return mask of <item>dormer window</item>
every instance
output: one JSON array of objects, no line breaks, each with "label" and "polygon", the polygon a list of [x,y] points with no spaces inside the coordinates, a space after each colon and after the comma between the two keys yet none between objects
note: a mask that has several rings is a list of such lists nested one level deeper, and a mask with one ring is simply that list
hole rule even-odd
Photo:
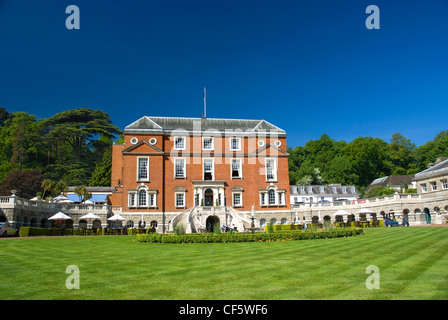
[{"label": "dormer window", "polygon": [[213,137],[203,137],[202,140],[202,149],[205,150],[214,150],[214,141]]},{"label": "dormer window", "polygon": [[174,150],[186,150],[186,138],[182,136],[178,136],[174,137]]},{"label": "dormer window", "polygon": [[241,151],[241,138],[236,137],[232,137],[231,139],[230,137],[230,150],[233,151]]}]

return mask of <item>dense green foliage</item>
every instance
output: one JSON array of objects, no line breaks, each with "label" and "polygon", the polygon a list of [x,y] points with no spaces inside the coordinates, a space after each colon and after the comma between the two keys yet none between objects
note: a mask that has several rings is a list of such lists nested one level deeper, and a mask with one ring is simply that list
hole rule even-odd
[{"label": "dense green foliage", "polygon": [[[16,189],[18,196],[29,198],[39,195],[43,198],[56,195],[70,186],[88,185],[103,186],[110,186],[111,147],[114,139],[118,138],[121,131],[111,121],[109,115],[101,111],[84,108],[64,111],[46,119],[37,120],[35,116],[24,112],[8,113],[4,108],[0,108],[0,195],[10,195],[11,189]],[[19,181],[33,181],[25,183]]]},{"label": "dense green foliage", "polygon": [[[56,195],[70,186],[88,185],[93,186],[110,186],[111,148],[113,140],[119,138],[120,130],[112,124],[109,115],[101,111],[84,108],[64,111],[46,119],[39,120],[33,115],[23,112],[8,113],[4,108],[0,108],[0,195],[9,195],[12,188],[18,191],[17,195],[25,197],[39,195],[43,198]],[[289,159],[290,183],[306,185],[315,184],[341,183],[345,185],[355,185],[362,191],[376,178],[391,175],[403,175],[414,174],[426,168],[428,163],[435,161],[437,157],[448,157],[448,130],[441,132],[432,140],[418,147],[408,139],[396,132],[388,143],[379,138],[359,137],[350,142],[336,141],[324,134],[317,140],[310,140],[303,146],[288,149]],[[32,170],[36,170],[42,174],[40,185],[35,181],[37,173]],[[20,180],[34,182],[20,185],[16,182]],[[387,190],[375,190],[377,194],[387,193]]]},{"label": "dense green foliage", "polygon": [[388,144],[380,138],[364,137],[359,137],[348,143],[344,141],[335,141],[325,134],[318,140],[311,140],[303,146],[288,149],[289,155],[290,184],[302,185],[340,183],[347,185],[356,185],[361,191],[376,178],[392,175],[412,175],[427,168],[428,163],[435,161],[437,157],[448,157],[448,130],[440,133],[432,140],[418,147],[409,140],[399,133],[395,133]]}]

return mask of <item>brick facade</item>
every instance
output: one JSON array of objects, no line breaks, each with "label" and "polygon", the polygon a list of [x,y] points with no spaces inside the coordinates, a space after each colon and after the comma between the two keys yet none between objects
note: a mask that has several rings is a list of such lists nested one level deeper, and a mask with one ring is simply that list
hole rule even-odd
[{"label": "brick facade", "polygon": [[286,143],[286,133],[279,128],[263,120],[237,120],[215,119],[174,118],[143,117],[124,129],[124,145],[113,145],[112,162],[112,184],[117,190],[109,199],[111,205],[121,207],[124,214],[175,213],[182,212],[195,206],[230,206],[239,211],[251,212],[253,205],[255,211],[290,211],[288,157]]}]

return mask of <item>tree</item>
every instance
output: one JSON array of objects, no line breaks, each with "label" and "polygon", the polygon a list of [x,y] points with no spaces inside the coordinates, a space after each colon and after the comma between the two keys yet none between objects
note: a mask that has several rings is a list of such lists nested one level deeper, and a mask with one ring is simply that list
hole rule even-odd
[{"label": "tree", "polygon": [[19,171],[15,170],[10,172],[6,178],[0,185],[0,195],[11,195],[11,190],[16,190],[16,196],[29,199],[37,195],[38,192],[40,192],[43,179],[43,175],[39,169],[29,170]]},{"label": "tree", "polygon": [[[1,169],[9,170],[6,172],[0,172],[0,176],[6,177],[8,171],[14,169],[20,171],[23,169],[32,169],[36,168],[43,169],[42,162],[44,158],[43,148],[40,141],[42,134],[40,123],[36,120],[35,116],[24,112],[17,112],[9,115],[7,119],[0,128],[0,153]],[[10,162],[9,166],[4,163]]]},{"label": "tree", "polygon": [[76,194],[79,196],[80,202],[83,202],[91,198],[92,196],[92,194],[87,190],[86,186],[82,185],[77,187],[74,189],[75,194]]},{"label": "tree", "polygon": [[429,141],[423,145],[419,146],[416,150],[416,159],[417,165],[416,172],[426,169],[428,164],[435,161],[439,157],[448,157],[448,129],[439,133],[433,140]]},{"label": "tree", "polygon": [[357,183],[358,178],[354,172],[351,164],[343,154],[329,160],[329,165],[327,171],[323,173],[323,177],[327,183],[340,183],[344,185],[353,185]]},{"label": "tree", "polygon": [[415,171],[416,162],[415,151],[415,144],[410,142],[410,140],[405,138],[402,134],[398,133],[394,133],[392,137],[391,142],[387,148],[388,159],[392,163],[391,172],[394,175],[405,175],[409,172]]},{"label": "tree", "polygon": [[112,154],[111,150],[107,150],[103,155],[103,158],[101,162],[97,164],[95,169],[89,182],[90,186],[110,186],[111,184],[111,180],[112,158]]},{"label": "tree", "polygon": [[10,115],[5,108],[0,108],[0,127],[3,126],[4,122],[8,119]]},{"label": "tree", "polygon": [[371,183],[376,178],[390,175],[391,170],[387,162],[387,143],[378,138],[366,137],[360,137],[355,139],[344,147],[344,153],[351,166],[353,172],[357,177],[355,185],[359,187],[365,187]]},{"label": "tree", "polygon": [[75,161],[79,160],[84,148],[91,148],[101,135],[102,136],[111,139],[120,134],[121,132],[119,128],[112,124],[109,115],[99,110],[93,110],[86,108],[80,108],[59,113],[50,118],[45,120],[44,123],[48,136],[53,139],[61,139],[69,143],[74,153]]},{"label": "tree", "polygon": [[41,186],[42,190],[41,197],[43,199],[45,199],[45,196],[47,196],[53,188],[54,186],[54,181],[53,181],[49,179],[44,179],[42,182]]}]

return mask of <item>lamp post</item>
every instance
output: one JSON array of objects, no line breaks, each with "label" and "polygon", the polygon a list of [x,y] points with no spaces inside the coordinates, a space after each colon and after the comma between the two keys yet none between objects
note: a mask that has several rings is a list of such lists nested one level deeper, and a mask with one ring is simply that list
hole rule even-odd
[{"label": "lamp post", "polygon": [[255,231],[255,225],[254,220],[255,222],[254,211],[254,205],[252,205],[251,216],[250,220],[251,219],[252,221],[251,223],[252,235]]}]

